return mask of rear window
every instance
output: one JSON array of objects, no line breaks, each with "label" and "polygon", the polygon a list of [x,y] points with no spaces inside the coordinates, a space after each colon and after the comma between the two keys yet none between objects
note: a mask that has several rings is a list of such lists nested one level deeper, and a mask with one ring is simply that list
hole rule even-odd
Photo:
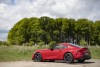
[{"label": "rear window", "polygon": [[76,44],[69,43],[70,45],[75,47],[82,48],[82,47]]}]

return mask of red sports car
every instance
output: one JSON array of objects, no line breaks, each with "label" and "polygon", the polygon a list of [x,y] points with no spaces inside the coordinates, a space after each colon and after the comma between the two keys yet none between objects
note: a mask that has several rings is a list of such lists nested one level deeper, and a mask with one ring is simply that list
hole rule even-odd
[{"label": "red sports car", "polygon": [[52,61],[59,60],[63,60],[68,63],[72,63],[74,60],[78,60],[78,62],[84,62],[86,60],[91,59],[91,55],[89,49],[87,48],[82,47],[74,44],[68,43],[60,43],[55,45],[52,47],[52,48],[40,50],[35,51],[34,55],[33,53],[32,56],[32,60],[40,62],[41,61],[47,60]]}]

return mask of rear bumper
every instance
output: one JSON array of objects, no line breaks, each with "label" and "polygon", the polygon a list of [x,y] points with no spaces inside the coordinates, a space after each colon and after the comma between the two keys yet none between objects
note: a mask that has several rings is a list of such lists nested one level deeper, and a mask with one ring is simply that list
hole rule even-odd
[{"label": "rear bumper", "polygon": [[85,60],[91,59],[91,54],[90,53],[86,53],[84,54],[78,53],[76,57],[76,59],[82,59],[80,58],[87,59]]},{"label": "rear bumper", "polygon": [[91,55],[85,55],[85,54],[81,57],[85,59],[87,59],[85,60],[91,59]]}]

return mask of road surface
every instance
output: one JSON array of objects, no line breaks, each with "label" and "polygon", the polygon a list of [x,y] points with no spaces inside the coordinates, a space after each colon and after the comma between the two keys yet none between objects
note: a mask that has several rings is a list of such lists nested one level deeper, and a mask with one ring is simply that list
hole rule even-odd
[{"label": "road surface", "polygon": [[73,62],[75,63],[69,64],[68,64],[63,61],[47,62],[40,62],[26,61],[16,61],[4,62],[0,62],[0,67],[100,67],[100,60],[94,59],[90,59],[92,60],[88,60],[83,63]]}]

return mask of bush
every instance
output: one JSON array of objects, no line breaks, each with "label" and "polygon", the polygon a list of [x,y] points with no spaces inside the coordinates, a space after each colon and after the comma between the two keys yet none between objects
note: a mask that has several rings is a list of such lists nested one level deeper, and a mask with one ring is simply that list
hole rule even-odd
[{"label": "bush", "polygon": [[2,41],[0,41],[0,45],[2,45]]},{"label": "bush", "polygon": [[28,41],[27,43],[23,43],[24,46],[29,46],[29,45]]},{"label": "bush", "polygon": [[6,41],[0,41],[0,45],[4,45],[9,46],[10,44]]},{"label": "bush", "polygon": [[45,42],[42,41],[37,44],[40,46],[46,45],[45,44]]},{"label": "bush", "polygon": [[14,45],[16,45],[15,41],[11,41],[10,43],[9,41],[9,44]]},{"label": "bush", "polygon": [[29,46],[35,45],[36,44],[32,41],[30,41],[29,44]]},{"label": "bush", "polygon": [[51,48],[56,44],[56,41],[52,41],[48,44],[50,49]]},{"label": "bush", "polygon": [[87,44],[87,42],[83,39],[80,40],[80,45],[82,46],[86,46]]}]

